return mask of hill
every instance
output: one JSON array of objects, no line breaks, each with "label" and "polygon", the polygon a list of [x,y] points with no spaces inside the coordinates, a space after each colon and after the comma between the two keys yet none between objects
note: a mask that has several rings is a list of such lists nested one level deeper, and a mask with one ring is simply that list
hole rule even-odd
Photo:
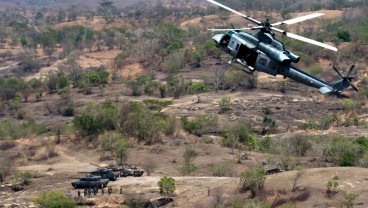
[{"label": "hill", "polygon": [[[260,207],[342,207],[348,197],[357,196],[352,201],[354,207],[367,207],[366,178],[368,163],[368,50],[367,21],[367,5],[359,1],[220,1],[259,20],[269,19],[274,22],[316,12],[326,13],[323,17],[296,24],[285,29],[297,34],[336,46],[340,51],[332,52],[278,35],[285,48],[299,55],[301,59],[297,67],[329,83],[340,79],[331,66],[336,66],[346,73],[352,64],[356,65],[352,79],[353,84],[359,87],[359,92],[348,89],[343,100],[333,96],[320,94],[317,90],[285,77],[256,72],[250,75],[228,64],[231,57],[219,49],[211,38],[214,34],[206,29],[247,26],[243,18],[211,6],[207,2],[181,0],[145,1],[121,1],[98,6],[97,1],[45,1],[0,1],[1,8],[10,5],[16,6],[0,11],[0,92],[0,207],[31,207],[35,205],[35,199],[43,193],[58,190],[81,206],[106,207],[136,206],[140,207],[161,197],[157,183],[164,176],[169,176],[176,180],[176,190],[171,202],[163,207]],[[90,197],[78,196],[78,192],[70,183],[97,168],[93,163],[105,168],[109,163],[132,163],[147,170],[142,177],[122,177],[108,183],[114,191],[111,195],[99,193]],[[277,167],[276,174],[266,175],[268,167]]]}]

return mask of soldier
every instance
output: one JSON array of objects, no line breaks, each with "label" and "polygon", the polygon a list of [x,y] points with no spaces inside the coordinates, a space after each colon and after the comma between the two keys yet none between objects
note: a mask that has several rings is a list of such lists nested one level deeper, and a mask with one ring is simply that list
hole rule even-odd
[{"label": "soldier", "polygon": [[110,185],[108,188],[108,194],[111,195],[112,191],[112,189]]},{"label": "soldier", "polygon": [[208,196],[210,196],[210,187],[208,187]]},{"label": "soldier", "polygon": [[90,197],[92,193],[92,189],[90,187],[88,190],[88,196]]},{"label": "soldier", "polygon": [[123,194],[122,187],[121,185],[120,190],[120,194]]},{"label": "soldier", "polygon": [[104,194],[104,188],[102,186],[101,190],[103,196]]},{"label": "soldier", "polygon": [[78,190],[77,194],[78,192],[78,197],[82,196],[81,195],[80,190]]},{"label": "soldier", "polygon": [[87,189],[84,189],[84,197],[88,196],[87,195]]}]

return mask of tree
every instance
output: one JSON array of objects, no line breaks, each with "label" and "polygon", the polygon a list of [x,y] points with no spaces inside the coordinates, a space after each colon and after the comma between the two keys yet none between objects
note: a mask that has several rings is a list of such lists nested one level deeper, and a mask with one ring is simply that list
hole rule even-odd
[{"label": "tree", "polygon": [[82,136],[92,136],[98,133],[100,130],[97,122],[93,116],[87,113],[83,113],[76,115],[73,120],[74,127],[77,129]]},{"label": "tree", "polygon": [[188,146],[187,146],[183,154],[184,163],[181,169],[181,173],[184,175],[190,175],[198,169],[198,167],[194,164],[192,163],[193,161],[197,156],[197,152],[192,148]]},{"label": "tree", "polygon": [[266,172],[263,166],[254,166],[243,172],[240,177],[240,182],[239,187],[240,191],[245,192],[249,190],[251,191],[253,197],[254,197],[263,190],[264,184],[266,177]]},{"label": "tree", "polygon": [[66,12],[65,14],[64,10],[59,10],[57,16],[58,23],[59,22],[63,22],[64,21],[66,17]]},{"label": "tree", "polygon": [[58,86],[58,77],[56,73],[49,72],[47,81],[47,85],[49,92],[49,93],[53,93],[57,92]]},{"label": "tree", "polygon": [[68,22],[70,21],[74,21],[76,20],[78,16],[76,8],[73,4],[68,10],[69,11],[68,15],[67,19],[68,17]]},{"label": "tree", "polygon": [[76,61],[75,59],[69,59],[60,67],[62,71],[66,71],[68,74],[68,79],[69,79],[71,83],[73,88],[78,87],[78,85],[83,78],[83,71],[82,69]]},{"label": "tree", "polygon": [[42,46],[44,51],[48,56],[50,58],[54,51],[59,38],[58,33],[57,31],[53,29],[49,29],[49,30],[40,34],[40,43]]},{"label": "tree", "polygon": [[122,165],[127,159],[128,155],[128,153],[127,151],[130,146],[131,148],[131,144],[128,140],[124,139],[121,139],[115,146],[114,150],[117,157],[116,160],[118,165]]},{"label": "tree", "polygon": [[236,123],[231,126],[230,127],[228,132],[229,134],[230,140],[224,145],[232,148],[232,154],[235,147],[238,147],[238,151],[240,150],[244,151],[245,156],[246,155],[245,151],[254,149],[256,145],[256,139],[252,131],[250,124],[246,123]]},{"label": "tree", "polygon": [[307,137],[300,136],[293,138],[290,138],[291,151],[297,156],[305,157],[308,152],[308,151],[312,149],[312,143],[308,140],[311,140]]},{"label": "tree", "polygon": [[13,168],[14,164],[12,160],[7,158],[3,158],[0,162],[0,183],[6,181],[6,179],[10,174]]},{"label": "tree", "polygon": [[149,177],[150,175],[154,170],[156,167],[157,166],[155,162],[151,160],[152,161],[147,161],[144,165],[143,163],[143,168],[147,173]]},{"label": "tree", "polygon": [[35,18],[36,22],[37,25],[42,24],[44,19],[44,16],[42,12],[40,11],[39,10],[36,14]]},{"label": "tree", "polygon": [[54,191],[47,192],[43,192],[35,201],[36,204],[41,208],[72,208],[76,205],[74,201],[63,194],[61,191],[57,190],[52,190]]},{"label": "tree", "polygon": [[158,183],[159,188],[160,190],[160,194],[164,197],[169,197],[173,196],[174,193],[176,188],[175,185],[175,181],[172,177],[168,177],[164,176],[165,177],[162,177]]},{"label": "tree", "polygon": [[97,12],[102,16],[103,16],[107,23],[109,23],[113,22],[116,11],[117,10],[113,2],[114,1],[105,0],[101,0],[101,2],[99,2],[99,7],[98,5]]},{"label": "tree", "polygon": [[[122,138],[122,135],[118,133],[114,132],[106,132],[101,136],[102,138],[100,143],[100,147],[99,147],[101,152],[100,159],[102,159],[109,158],[115,151],[115,142]],[[109,154],[106,157],[105,153]]]}]

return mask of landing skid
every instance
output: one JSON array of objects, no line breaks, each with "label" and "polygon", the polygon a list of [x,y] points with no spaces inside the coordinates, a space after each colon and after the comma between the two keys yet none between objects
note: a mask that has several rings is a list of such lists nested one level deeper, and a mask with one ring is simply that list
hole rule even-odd
[{"label": "landing skid", "polygon": [[[256,76],[252,74],[256,71],[253,67],[252,67],[248,65],[239,59],[232,59],[226,64],[228,64],[235,68],[255,77]],[[234,62],[239,64],[245,68],[240,68],[232,64],[234,63]]]}]

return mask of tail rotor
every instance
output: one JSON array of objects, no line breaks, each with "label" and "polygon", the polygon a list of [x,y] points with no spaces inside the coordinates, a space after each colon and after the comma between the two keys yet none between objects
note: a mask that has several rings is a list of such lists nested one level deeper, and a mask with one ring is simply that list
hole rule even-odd
[{"label": "tail rotor", "polygon": [[354,86],[351,82],[354,77],[350,76],[355,67],[355,65],[352,65],[349,70],[345,76],[342,75],[338,69],[334,66],[333,67],[333,68],[336,72],[342,79],[342,80],[335,84],[334,85],[335,89],[337,93],[340,93],[348,87],[350,86],[356,91],[358,91],[358,88]]}]

